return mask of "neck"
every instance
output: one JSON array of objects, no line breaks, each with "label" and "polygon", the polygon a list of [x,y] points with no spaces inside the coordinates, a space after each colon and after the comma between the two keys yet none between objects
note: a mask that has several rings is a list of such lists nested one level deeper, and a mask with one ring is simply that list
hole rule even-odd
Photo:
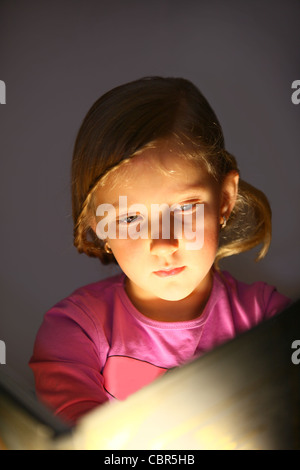
[{"label": "neck", "polygon": [[176,322],[192,320],[200,316],[202,313],[209,298],[212,289],[213,279],[212,273],[210,271],[197,288],[187,297],[178,301],[170,301],[159,298],[147,299],[147,300],[139,298],[135,293],[128,278],[126,278],[125,285],[125,289],[130,300],[140,313],[153,320],[165,322]]}]

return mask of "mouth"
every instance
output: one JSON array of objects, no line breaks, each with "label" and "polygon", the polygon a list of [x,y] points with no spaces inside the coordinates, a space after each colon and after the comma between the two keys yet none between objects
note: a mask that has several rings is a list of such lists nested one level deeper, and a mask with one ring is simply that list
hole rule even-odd
[{"label": "mouth", "polygon": [[156,271],[152,272],[156,275],[160,277],[164,277],[173,276],[178,274],[182,272],[185,268],[185,266],[177,268],[167,268],[163,270]]}]

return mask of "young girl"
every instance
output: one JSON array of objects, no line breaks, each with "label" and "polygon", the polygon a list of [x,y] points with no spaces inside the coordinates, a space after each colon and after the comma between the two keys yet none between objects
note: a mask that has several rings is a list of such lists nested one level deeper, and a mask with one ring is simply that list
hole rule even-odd
[{"label": "young girl", "polygon": [[276,314],[290,302],[273,287],[261,282],[248,285],[236,280],[227,272],[220,271],[218,261],[223,257],[239,253],[261,244],[259,259],[267,253],[271,237],[271,210],[264,194],[239,178],[239,172],[235,158],[226,151],[221,127],[211,107],[197,88],[186,79],[151,77],[138,80],[113,89],[95,102],[82,123],[75,143],[72,170],[72,184],[74,231],[74,243],[79,252],[98,258],[103,264],[118,263],[122,273],[79,289],[53,307],[46,315],[39,331],[30,365],[35,375],[37,395],[59,415],[73,424],[88,411],[109,400],[123,400],[170,369],[188,362]]}]

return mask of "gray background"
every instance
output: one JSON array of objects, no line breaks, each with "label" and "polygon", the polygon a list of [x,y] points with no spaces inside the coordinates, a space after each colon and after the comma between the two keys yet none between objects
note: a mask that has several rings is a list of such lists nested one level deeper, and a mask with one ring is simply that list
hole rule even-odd
[{"label": "gray background", "polygon": [[78,254],[72,244],[72,228],[70,194],[70,163],[75,136],[85,114],[96,99],[113,86],[148,75],[179,76],[192,80],[202,91],[216,112],[223,127],[227,147],[237,158],[243,178],[264,191],[270,200],[273,211],[273,241],[267,258],[258,264],[253,261],[256,251],[228,259],[222,266],[238,278],[247,282],[262,280],[277,286],[280,291],[296,300],[300,293],[299,246],[300,230],[299,213],[300,135],[299,128],[300,106],[291,102],[291,83],[300,77],[300,2],[295,0],[270,1],[212,0],[207,1],[179,0],[102,0],[26,1],[0,0],[0,79],[5,81],[7,89],[6,105],[0,105],[1,202],[1,296],[0,339],[7,343],[7,365],[15,369],[27,384],[32,385],[32,376],[28,364],[37,330],[47,309],[78,287],[118,272],[117,268],[104,267],[96,260]]}]

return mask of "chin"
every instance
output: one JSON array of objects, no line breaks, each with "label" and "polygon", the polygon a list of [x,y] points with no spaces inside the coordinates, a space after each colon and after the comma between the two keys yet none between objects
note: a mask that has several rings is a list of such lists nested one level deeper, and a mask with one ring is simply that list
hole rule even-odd
[{"label": "chin", "polygon": [[180,291],[178,288],[173,290],[174,289],[167,289],[167,287],[164,291],[157,294],[158,297],[164,300],[171,301],[179,301],[184,299],[190,295],[192,291],[191,290],[185,291]]}]

